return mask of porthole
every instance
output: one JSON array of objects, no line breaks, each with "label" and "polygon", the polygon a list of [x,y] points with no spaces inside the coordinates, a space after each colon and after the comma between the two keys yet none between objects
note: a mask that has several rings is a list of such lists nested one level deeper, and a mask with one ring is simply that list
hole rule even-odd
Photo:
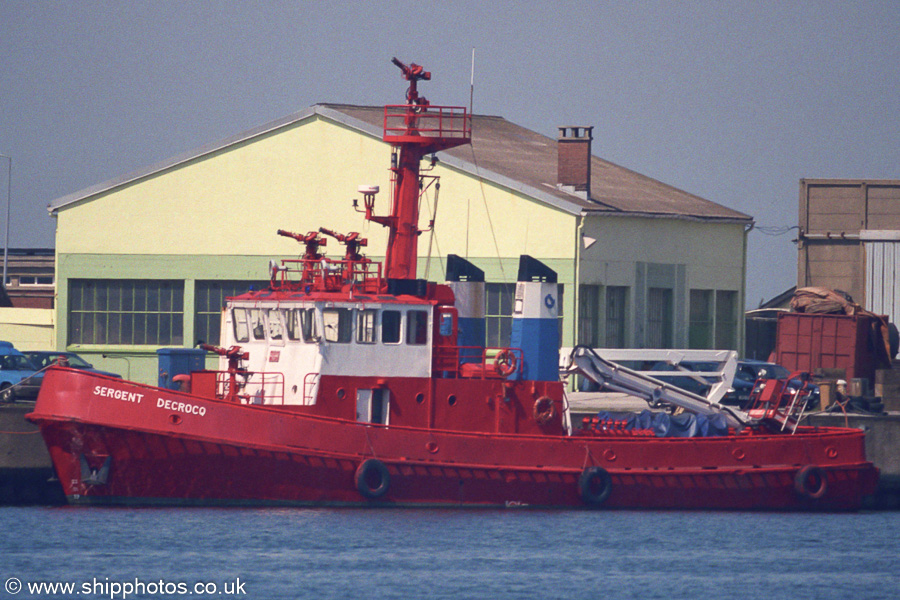
[{"label": "porthole", "polygon": [[425,398],[423,393],[417,393],[415,397],[417,404],[421,404],[423,403]]},{"label": "porthole", "polygon": [[452,394],[448,396],[448,403],[450,406],[454,406],[456,404],[457,400],[457,399],[455,395]]},{"label": "porthole", "polygon": [[339,400],[343,400],[346,396],[346,392],[344,388],[338,388],[336,395]]}]

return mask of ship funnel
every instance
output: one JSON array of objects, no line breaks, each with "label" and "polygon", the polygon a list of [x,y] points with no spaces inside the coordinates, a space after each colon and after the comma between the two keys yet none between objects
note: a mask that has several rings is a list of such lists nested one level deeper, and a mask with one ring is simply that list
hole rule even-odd
[{"label": "ship funnel", "polygon": [[560,307],[556,272],[541,262],[528,255],[521,255],[520,260],[513,315],[511,338],[511,347],[522,349],[524,357],[522,373],[523,379],[539,381],[558,381],[559,343],[559,321]]}]

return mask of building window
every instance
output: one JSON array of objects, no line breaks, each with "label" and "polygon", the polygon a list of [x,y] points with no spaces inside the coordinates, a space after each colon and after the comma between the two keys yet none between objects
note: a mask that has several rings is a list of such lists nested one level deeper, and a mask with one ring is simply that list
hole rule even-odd
[{"label": "building window", "polygon": [[183,344],[184,284],[179,280],[89,280],[74,279],[69,281],[68,344],[139,345],[151,345],[162,346]]},{"label": "building window", "polygon": [[[54,280],[53,276],[24,275],[20,275],[18,278],[18,285],[23,286],[51,286],[54,284]],[[12,277],[7,277],[7,285],[12,284]]]},{"label": "building window", "polygon": [[[487,283],[485,289],[486,347],[510,347],[511,338],[516,289],[516,284]],[[563,329],[564,284],[557,284],[557,299],[553,306],[557,312],[559,321],[559,341],[561,345]]]},{"label": "building window", "polygon": [[605,331],[605,347],[612,348],[624,348],[626,344],[627,298],[628,287],[622,286],[608,286],[606,290]]},{"label": "building window", "polygon": [[600,345],[599,328],[599,314],[600,286],[583,284],[579,286],[579,307],[578,338],[577,343],[591,347],[597,347]]},{"label": "building window", "polygon": [[646,348],[671,348],[673,335],[673,290],[669,288],[648,288],[648,311]]},{"label": "building window", "polygon": [[498,283],[486,283],[485,288],[485,311],[486,343],[487,347],[508,347],[510,343],[512,326],[512,318],[516,284]]},{"label": "building window", "polygon": [[712,347],[713,335],[713,290],[690,290],[690,317],[688,337],[688,347],[692,349],[708,349]]},{"label": "building window", "polygon": [[194,339],[215,345],[220,343],[221,312],[225,305],[226,298],[236,296],[246,292],[251,289],[261,289],[268,285],[268,282],[230,280],[232,281],[196,281],[195,286],[194,315]]},{"label": "building window", "polygon": [[716,290],[715,312],[716,316],[715,323],[715,347],[719,349],[736,349],[737,324],[737,299],[738,295],[736,291],[728,291]]}]

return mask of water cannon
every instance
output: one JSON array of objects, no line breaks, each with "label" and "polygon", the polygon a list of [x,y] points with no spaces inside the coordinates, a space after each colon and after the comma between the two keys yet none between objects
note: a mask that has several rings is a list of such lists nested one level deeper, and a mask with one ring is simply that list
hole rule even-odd
[{"label": "water cannon", "polygon": [[407,91],[407,99],[409,104],[424,106],[428,106],[430,102],[424,97],[420,97],[417,91],[417,82],[421,80],[431,80],[431,72],[425,71],[423,67],[414,63],[407,65],[394,56],[392,63],[401,69],[402,77],[409,81],[410,85]]},{"label": "water cannon", "polygon": [[204,343],[197,345],[204,350],[227,358],[230,360],[245,360],[249,359],[249,352],[243,352],[241,346],[232,346],[226,349],[222,347],[212,345]]},{"label": "water cannon", "polygon": [[294,239],[299,242],[305,244],[306,248],[304,259],[316,260],[322,257],[318,252],[319,247],[327,246],[327,239],[319,236],[317,231],[311,231],[305,234],[299,234],[280,229],[276,231],[278,235]]},{"label": "water cannon", "polygon": [[347,249],[345,256],[345,260],[352,261],[361,261],[363,258],[359,251],[360,247],[366,247],[368,242],[367,238],[361,238],[359,232],[352,232],[346,235],[338,233],[324,227],[320,227],[319,232],[335,238],[339,242],[345,244]]}]

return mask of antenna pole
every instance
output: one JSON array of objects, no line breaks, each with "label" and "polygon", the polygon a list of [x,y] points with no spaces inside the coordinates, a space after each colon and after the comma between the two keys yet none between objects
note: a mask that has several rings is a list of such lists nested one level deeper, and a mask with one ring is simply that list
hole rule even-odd
[{"label": "antenna pole", "polygon": [[475,54],[475,49],[473,46],[472,51],[471,71],[470,82],[470,101],[469,114],[472,115],[474,114],[473,109],[474,83]]}]

